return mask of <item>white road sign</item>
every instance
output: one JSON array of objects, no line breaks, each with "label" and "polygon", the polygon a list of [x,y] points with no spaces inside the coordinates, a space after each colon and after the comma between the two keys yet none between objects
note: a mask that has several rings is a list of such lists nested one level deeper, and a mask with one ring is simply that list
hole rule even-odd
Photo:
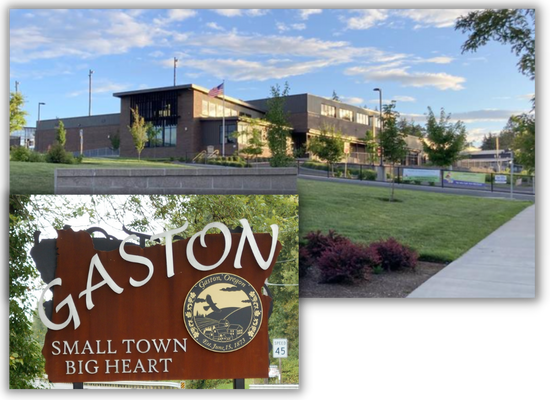
[{"label": "white road sign", "polygon": [[273,357],[276,358],[287,358],[288,356],[288,348],[287,339],[273,339]]}]

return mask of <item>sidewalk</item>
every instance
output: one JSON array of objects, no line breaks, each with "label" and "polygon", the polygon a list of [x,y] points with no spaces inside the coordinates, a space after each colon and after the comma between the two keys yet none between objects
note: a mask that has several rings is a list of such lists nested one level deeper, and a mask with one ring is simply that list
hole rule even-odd
[{"label": "sidewalk", "polygon": [[461,257],[450,264],[411,293],[408,298],[535,298],[535,205],[531,205],[477,244]]}]

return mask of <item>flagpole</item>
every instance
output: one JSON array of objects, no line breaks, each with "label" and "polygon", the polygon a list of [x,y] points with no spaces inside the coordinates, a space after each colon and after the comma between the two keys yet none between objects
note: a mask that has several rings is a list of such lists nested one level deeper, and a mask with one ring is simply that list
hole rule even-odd
[{"label": "flagpole", "polygon": [[222,157],[225,157],[225,143],[226,139],[225,120],[225,80],[223,80],[222,85],[223,90],[222,93],[223,110],[222,119]]}]

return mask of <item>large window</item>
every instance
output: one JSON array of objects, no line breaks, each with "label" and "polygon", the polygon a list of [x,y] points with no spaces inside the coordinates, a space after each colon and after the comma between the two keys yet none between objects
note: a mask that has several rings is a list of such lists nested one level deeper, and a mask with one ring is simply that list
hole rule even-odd
[{"label": "large window", "polygon": [[225,114],[226,117],[234,116],[238,116],[237,110],[227,106],[227,103],[224,111],[223,103],[219,104],[216,102],[210,102],[206,100],[202,100],[202,107],[201,116],[206,117],[221,117]]},{"label": "large window", "polygon": [[[233,132],[237,131],[237,127],[236,124],[226,124],[225,127],[225,143],[237,143],[238,139],[238,138],[232,136]],[[219,136],[220,144],[224,143],[223,141],[223,137],[222,133],[223,131],[223,127],[221,124],[219,127]]]},{"label": "large window", "polygon": [[349,121],[353,121],[353,111],[344,109],[340,109],[339,111],[339,115],[341,119],[347,120]]},{"label": "large window", "polygon": [[[177,91],[165,91],[167,92],[146,93],[133,96],[130,99],[130,106],[133,110],[137,107],[140,116],[144,118],[145,122],[152,124],[153,128],[150,134],[149,140],[146,146],[151,147],[176,146],[178,117],[177,113],[178,105],[178,96]],[[131,118],[131,123],[133,123],[133,117],[130,110]]]},{"label": "large window", "polygon": [[333,106],[332,106],[325,104],[321,104],[321,115],[323,116],[336,117],[336,108]]},{"label": "large window", "polygon": [[356,114],[357,118],[357,123],[362,124],[368,125],[369,123],[369,116],[365,114],[359,113]]}]

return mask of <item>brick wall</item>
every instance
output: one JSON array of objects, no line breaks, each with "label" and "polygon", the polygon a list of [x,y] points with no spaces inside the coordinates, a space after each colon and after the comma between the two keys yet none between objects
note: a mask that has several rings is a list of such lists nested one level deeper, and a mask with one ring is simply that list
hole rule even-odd
[{"label": "brick wall", "polygon": [[[87,127],[83,129],[84,135],[83,149],[87,150],[111,147],[111,142],[108,135],[115,135],[119,130],[119,125],[104,125],[106,126]],[[41,152],[46,152],[50,146],[56,143],[56,129],[38,130],[35,136],[35,150]],[[80,136],[79,134],[80,128],[66,128],[66,140],[65,149],[70,152],[75,152],[80,151]]]}]

